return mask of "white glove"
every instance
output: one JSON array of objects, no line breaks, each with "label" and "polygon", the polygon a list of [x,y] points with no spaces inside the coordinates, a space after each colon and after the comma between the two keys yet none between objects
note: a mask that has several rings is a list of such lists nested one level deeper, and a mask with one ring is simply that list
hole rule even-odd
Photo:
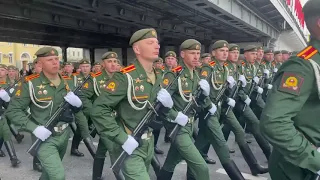
[{"label": "white glove", "polygon": [[3,101],[8,102],[10,101],[10,97],[8,93],[3,89],[1,89],[0,92],[0,97]]},{"label": "white glove", "polygon": [[229,87],[231,90],[236,83],[233,77],[232,76],[228,76],[227,79],[228,84],[229,82]]},{"label": "white glove", "polygon": [[234,108],[236,103],[234,99],[230,98],[228,98],[227,104],[233,108],[233,106]]},{"label": "white glove", "polygon": [[239,77],[239,81],[243,82],[242,83],[242,87],[246,87],[247,84],[246,79],[244,75],[240,75]]},{"label": "white glove", "polygon": [[178,112],[178,114],[174,121],[178,124],[182,126],[185,126],[188,122],[188,118],[189,120],[188,116],[187,116],[181,112]]},{"label": "white glove", "polygon": [[246,100],[243,102],[248,106],[249,106],[251,102],[251,99],[247,96]]},{"label": "white glove", "polygon": [[268,84],[267,87],[267,89],[271,90],[273,86],[274,85]]},{"label": "white glove", "polygon": [[209,112],[212,114],[210,115],[214,115],[217,109],[216,105],[212,103],[212,108],[209,109]]},{"label": "white glove", "polygon": [[201,79],[199,82],[200,88],[202,89],[202,93],[206,96],[209,96],[210,90],[210,86],[208,82],[204,79]]},{"label": "white glove", "polygon": [[128,138],[122,146],[122,147],[124,150],[125,151],[130,155],[132,154],[135,149],[139,146],[139,143],[130,135],[128,135]]},{"label": "white glove", "polygon": [[43,141],[45,141],[52,133],[52,132],[48,130],[48,129],[43,126],[38,126],[32,133],[38,138]]},{"label": "white glove", "polygon": [[253,78],[254,82],[257,84],[258,84],[260,79],[257,77],[257,76]]},{"label": "white glove", "polygon": [[82,102],[79,97],[74,94],[73,92],[69,92],[64,98],[69,104],[75,107],[79,107],[77,108],[81,107],[82,103]]},{"label": "white glove", "polygon": [[276,68],[274,68],[273,71],[275,73],[279,70]]},{"label": "white glove", "polygon": [[13,93],[15,89],[13,88],[12,87],[9,91],[11,95]]},{"label": "white glove", "polygon": [[173,107],[173,101],[170,95],[166,89],[162,89],[158,92],[157,96],[157,100],[161,102],[164,107],[171,108]]},{"label": "white glove", "polygon": [[262,94],[263,93],[263,89],[261,87],[257,86],[256,89],[259,94]]},{"label": "white glove", "polygon": [[267,76],[268,78],[270,73],[268,69],[264,69],[264,74],[266,74],[266,78]]}]

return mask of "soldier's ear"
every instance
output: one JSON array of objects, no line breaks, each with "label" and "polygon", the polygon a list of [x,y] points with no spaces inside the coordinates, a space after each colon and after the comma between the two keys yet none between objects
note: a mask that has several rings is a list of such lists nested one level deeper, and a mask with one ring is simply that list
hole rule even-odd
[{"label": "soldier's ear", "polygon": [[185,52],[183,51],[180,52],[180,57],[183,58],[185,57]]},{"label": "soldier's ear", "polygon": [[317,21],[316,25],[317,23],[317,28],[320,29],[320,17],[318,17]]},{"label": "soldier's ear", "polygon": [[138,42],[137,42],[135,43],[134,43],[132,47],[135,54],[140,54],[140,50]]}]

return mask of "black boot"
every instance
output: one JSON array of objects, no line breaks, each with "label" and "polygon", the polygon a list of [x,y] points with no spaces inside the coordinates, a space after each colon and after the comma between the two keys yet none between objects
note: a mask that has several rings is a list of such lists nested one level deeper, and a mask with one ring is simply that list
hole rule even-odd
[{"label": "black boot", "polygon": [[252,175],[257,176],[259,174],[263,174],[268,172],[268,168],[263,167],[259,165],[257,161],[248,144],[242,144],[244,145],[239,145],[239,148],[243,156],[249,167],[251,171]]},{"label": "black boot", "polygon": [[104,164],[105,158],[94,158],[93,167],[92,180],[102,180],[102,173]]},{"label": "black boot", "polygon": [[4,142],[2,138],[0,138],[0,157],[5,157],[6,156],[4,152],[1,150],[3,143]]},{"label": "black boot", "polygon": [[231,180],[245,180],[240,171],[236,165],[233,160],[230,160],[230,162],[225,164],[222,164],[223,167],[227,173]]},{"label": "black boot", "polygon": [[19,133],[16,128],[13,124],[10,124],[9,127],[11,132],[14,136],[17,142],[20,143],[21,143],[24,137],[24,135]]},{"label": "black boot", "polygon": [[91,138],[90,137],[86,137],[88,138],[83,139],[83,141],[90,153],[93,158],[95,157],[96,152],[96,148],[93,144],[93,142]]},{"label": "black boot", "polygon": [[164,170],[165,169],[161,169],[157,177],[157,180],[171,180],[173,175],[173,172],[169,172]]},{"label": "black boot", "polygon": [[19,164],[21,163],[17,157],[16,154],[13,144],[14,143],[10,140],[5,142],[4,141],[5,146],[10,157],[11,163],[13,167],[15,167]]},{"label": "black boot", "polygon": [[74,134],[71,147],[71,155],[75,156],[82,157],[85,155],[79,151],[78,148],[81,141],[81,136],[79,131],[77,129],[74,133]]},{"label": "black boot", "polygon": [[156,155],[154,155],[151,161],[151,164],[153,168],[156,175],[157,176],[158,176],[161,169],[161,165],[159,160]]},{"label": "black boot", "polygon": [[116,178],[116,180],[125,180],[124,174],[123,176],[121,169],[118,173],[114,173],[114,174]]},{"label": "black boot", "polygon": [[38,158],[37,157],[33,157],[33,170],[40,172],[42,172],[42,167],[40,162]]},{"label": "black boot", "polygon": [[154,152],[157,154],[164,154],[164,152],[156,146],[154,148]]},{"label": "black boot", "polygon": [[209,164],[216,164],[216,161],[212,159],[207,156],[203,157],[206,163]]}]

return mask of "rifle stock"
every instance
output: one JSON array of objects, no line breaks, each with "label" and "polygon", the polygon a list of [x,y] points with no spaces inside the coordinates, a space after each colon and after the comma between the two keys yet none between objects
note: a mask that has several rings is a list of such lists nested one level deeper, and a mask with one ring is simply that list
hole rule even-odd
[{"label": "rifle stock", "polygon": [[[234,90],[229,98],[230,98],[234,99],[238,92],[241,84],[242,83],[239,79],[236,85],[236,89]],[[229,106],[228,107],[225,114],[226,116],[232,108],[233,107]]]},{"label": "rifle stock", "polygon": [[[153,106],[145,115],[133,131],[132,134],[132,135],[139,143],[139,140],[148,126],[148,124],[152,119],[155,113],[154,110],[156,111],[160,111],[159,110],[162,105],[157,99],[152,105]],[[114,163],[112,164],[111,169],[112,169],[114,173],[118,173],[121,169],[122,165],[126,159],[128,156],[129,158],[129,154],[127,154],[123,149],[121,153],[118,157]],[[175,78],[166,88],[167,90],[171,88],[174,83],[182,73],[185,70],[183,69],[181,70],[180,70],[178,74]]]},{"label": "rifle stock", "polygon": [[[58,121],[57,121],[59,118],[62,112],[68,107],[68,103],[64,100],[58,107],[58,108],[55,112],[49,119],[45,124],[44,127],[48,129],[49,130],[51,130],[57,125]],[[40,146],[42,142],[41,140],[37,138],[37,139],[27,151],[27,152],[33,156],[36,156]],[[76,89],[74,91],[75,94],[82,88],[85,83],[89,80],[90,76],[91,75],[88,75],[81,84],[80,86],[76,87]]]}]

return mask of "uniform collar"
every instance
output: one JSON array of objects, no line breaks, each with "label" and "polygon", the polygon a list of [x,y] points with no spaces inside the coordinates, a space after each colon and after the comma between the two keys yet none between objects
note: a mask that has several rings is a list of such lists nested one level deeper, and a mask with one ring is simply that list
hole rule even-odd
[{"label": "uniform collar", "polygon": [[[40,73],[40,78],[41,82],[43,85],[50,84],[50,86],[54,86],[49,79],[45,76],[43,72]],[[58,74],[58,75],[61,80],[61,82],[59,86],[61,86],[61,83],[62,85],[64,80],[60,74]]]},{"label": "uniform collar", "polygon": [[[318,52],[315,56],[319,57],[320,55],[320,40],[315,39],[311,39],[311,42],[310,40],[309,45],[313,46],[314,48],[318,50]],[[315,61],[317,61],[315,60],[320,58],[313,58],[311,56],[311,60],[312,59]],[[319,63],[320,65],[320,62],[318,62]]]}]

